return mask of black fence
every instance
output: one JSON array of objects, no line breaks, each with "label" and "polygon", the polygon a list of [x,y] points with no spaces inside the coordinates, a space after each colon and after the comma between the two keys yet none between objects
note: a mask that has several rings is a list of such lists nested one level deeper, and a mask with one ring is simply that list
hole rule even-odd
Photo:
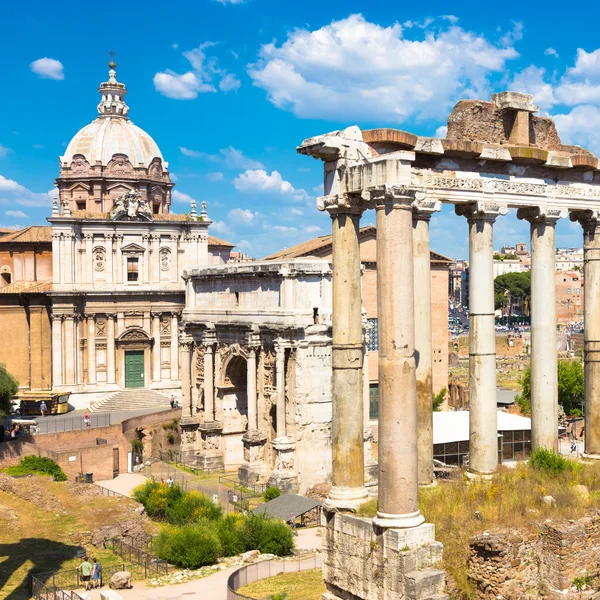
[{"label": "black fence", "polygon": [[44,584],[38,577],[41,577],[41,575],[36,576],[30,575],[30,592],[32,600],[84,600],[81,596],[74,591],[66,591],[57,587],[53,584],[49,585]]},{"label": "black fence", "polygon": [[165,561],[136,546],[129,542],[120,538],[111,538],[108,542],[111,551],[116,555],[131,563],[135,563],[144,569],[144,579],[151,577],[158,577],[169,574],[173,568]]},{"label": "black fence", "polygon": [[97,414],[91,413],[88,424],[82,415],[74,416],[62,416],[58,415],[50,418],[36,418],[37,426],[31,428],[31,433],[35,435],[38,434],[57,433],[61,432],[81,430],[89,428],[93,428],[106,427],[111,425],[111,413],[103,413]]}]

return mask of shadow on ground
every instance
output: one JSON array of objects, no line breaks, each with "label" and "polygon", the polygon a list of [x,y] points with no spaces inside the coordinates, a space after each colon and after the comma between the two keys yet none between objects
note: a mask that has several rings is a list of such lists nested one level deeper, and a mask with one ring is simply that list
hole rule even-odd
[{"label": "shadow on ground", "polygon": [[70,545],[42,538],[25,538],[13,544],[0,544],[0,598],[7,600],[26,600],[30,598],[27,572],[24,572],[23,580],[19,583],[8,593],[7,584],[15,572],[24,567],[29,561],[30,565],[28,572],[35,573],[54,571],[59,570],[65,561],[72,559],[83,549],[79,546]]}]

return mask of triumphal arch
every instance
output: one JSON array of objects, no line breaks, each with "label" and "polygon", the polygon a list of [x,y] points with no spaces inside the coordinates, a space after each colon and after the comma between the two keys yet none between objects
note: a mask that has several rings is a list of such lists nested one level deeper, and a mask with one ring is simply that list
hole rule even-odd
[{"label": "triumphal arch", "polygon": [[[423,257],[429,256],[429,219],[445,203],[454,204],[456,215],[467,219],[469,238],[470,284],[469,298],[470,320],[470,474],[474,477],[489,477],[498,465],[493,269],[493,226],[510,208],[530,223],[532,263],[531,322],[532,326],[531,375],[532,447],[557,448],[557,389],[555,289],[555,224],[567,217],[582,224],[584,240],[586,454],[600,456],[600,174],[597,157],[583,148],[562,144],[552,119],[538,117],[530,95],[506,91],[493,95],[490,101],[467,100],[459,102],[449,116],[446,139],[426,138],[395,129],[360,130],[357,126],[308,139],[298,147],[298,152],[324,161],[324,196],[318,199],[318,209],[331,213],[333,237],[332,426],[333,484],[327,503],[324,575],[330,600],[428,598],[443,599],[443,573],[436,568],[442,551],[434,539],[433,525],[425,523],[418,506],[418,485],[431,483],[432,414],[431,393],[431,294]],[[379,469],[378,512],[372,523],[343,513],[354,509],[367,498],[364,480],[362,389],[362,334],[358,237],[361,215],[372,208],[376,211],[377,231],[379,332]]]}]

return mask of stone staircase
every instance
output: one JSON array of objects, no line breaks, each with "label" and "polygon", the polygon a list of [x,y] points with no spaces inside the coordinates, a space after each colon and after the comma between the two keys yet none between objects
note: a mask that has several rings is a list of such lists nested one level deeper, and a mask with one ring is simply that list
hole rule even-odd
[{"label": "stone staircase", "polygon": [[155,391],[147,389],[137,388],[122,390],[114,393],[107,396],[98,402],[91,404],[90,409],[93,412],[105,412],[129,410],[154,409],[170,409],[170,404],[169,397]]}]

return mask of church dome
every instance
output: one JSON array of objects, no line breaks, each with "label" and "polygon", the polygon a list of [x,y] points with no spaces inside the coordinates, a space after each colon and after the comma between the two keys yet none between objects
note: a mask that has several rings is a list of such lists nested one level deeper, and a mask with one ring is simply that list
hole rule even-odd
[{"label": "church dome", "polygon": [[160,158],[164,163],[162,155],[156,143],[151,136],[140,128],[134,125],[127,116],[129,108],[125,102],[124,97],[127,92],[125,85],[116,81],[115,63],[111,61],[108,81],[100,85],[99,92],[103,95],[98,107],[99,116],[91,123],[80,130],[69,143],[64,154],[61,158],[61,163],[66,166],[70,165],[75,155],[83,155],[91,166],[100,164],[106,167],[115,154],[123,154],[127,156],[133,167],[148,167],[154,158]]}]

